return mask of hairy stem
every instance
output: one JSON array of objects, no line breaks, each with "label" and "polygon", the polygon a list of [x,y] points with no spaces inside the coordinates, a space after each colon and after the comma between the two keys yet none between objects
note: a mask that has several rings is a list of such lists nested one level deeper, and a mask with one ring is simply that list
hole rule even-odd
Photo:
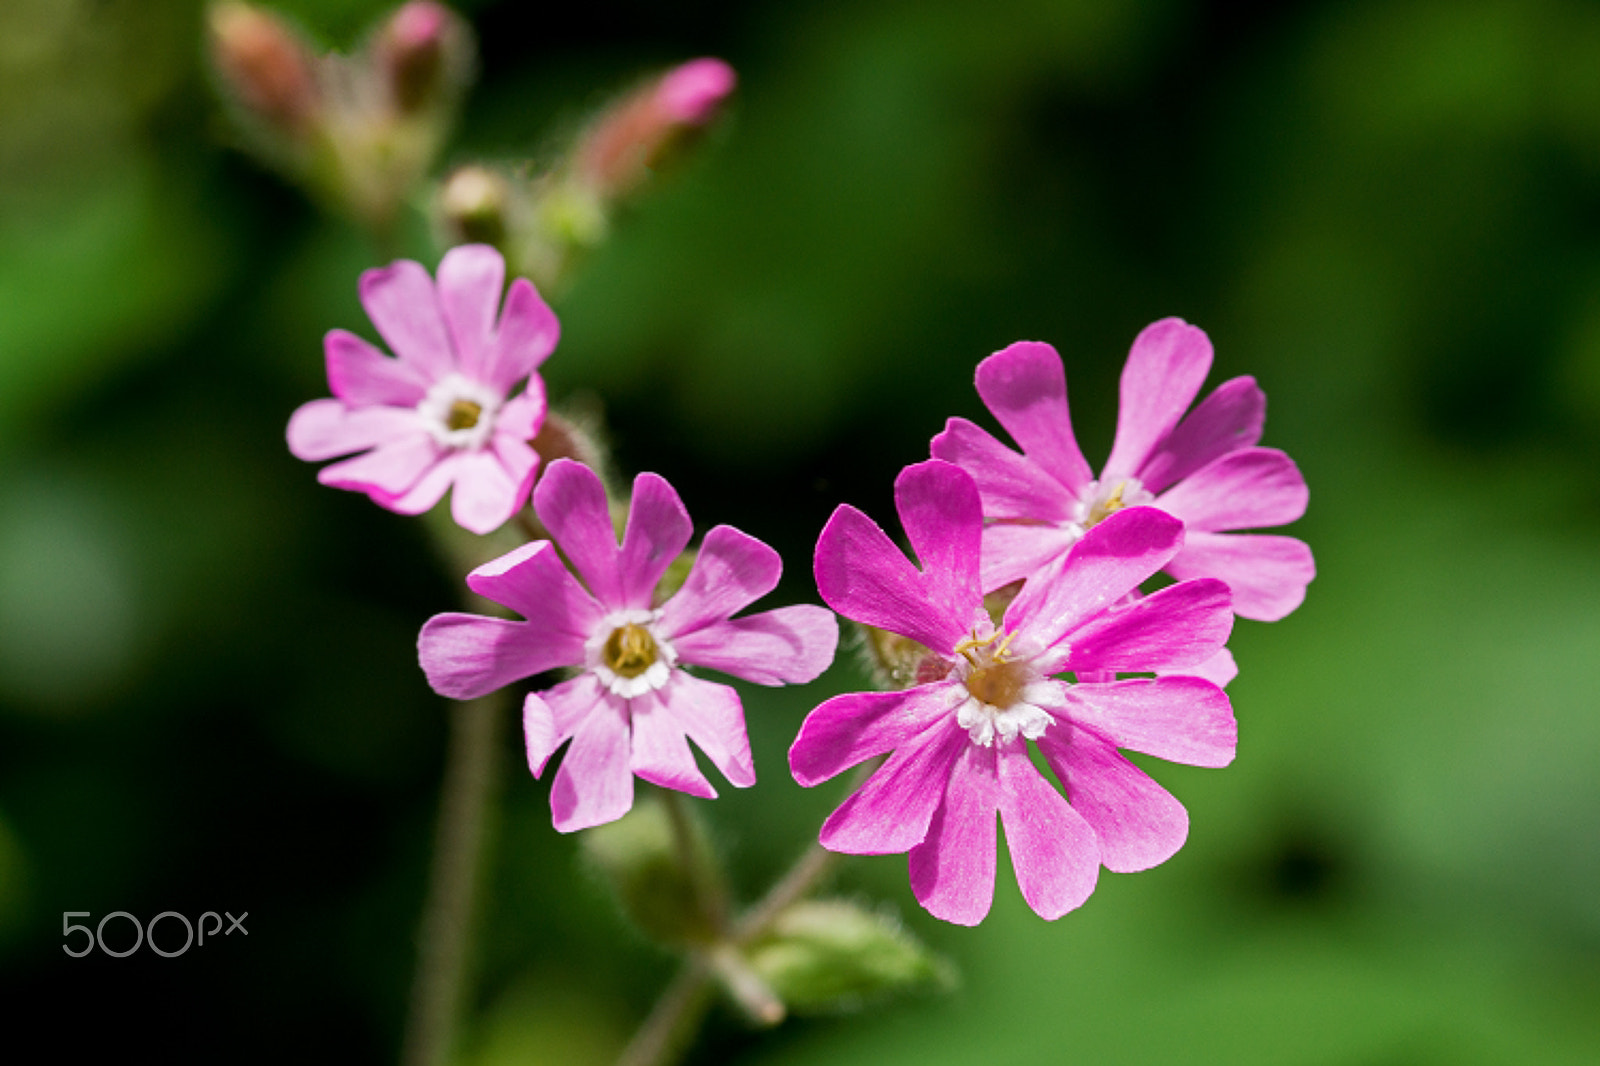
[{"label": "hairy stem", "polygon": [[466,996],[469,949],[475,904],[483,861],[486,814],[498,771],[494,742],[506,703],[505,689],[489,696],[451,706],[450,735],[432,868],[420,937],[417,966],[402,1052],[403,1066],[445,1066],[451,1059],[459,1013]]}]

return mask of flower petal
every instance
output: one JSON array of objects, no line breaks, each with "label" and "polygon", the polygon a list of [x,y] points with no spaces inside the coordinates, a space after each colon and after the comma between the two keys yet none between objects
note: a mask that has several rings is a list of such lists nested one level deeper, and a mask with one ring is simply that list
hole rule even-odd
[{"label": "flower petal", "polygon": [[423,625],[419,639],[419,660],[431,686],[441,695],[456,699],[473,699],[555,667],[582,663],[584,642],[547,617],[525,622],[453,612],[436,615]]},{"label": "flower petal", "polygon": [[1276,526],[1292,522],[1304,514],[1308,498],[1307,487],[1296,465],[1283,451],[1254,447],[1226,454],[1170,489],[1154,502],[1156,506],[1182,519],[1190,530],[1215,532]]},{"label": "flower petal", "polygon": [[882,854],[904,852],[923,841],[942,798],[951,769],[964,749],[973,747],[964,731],[954,726],[953,720],[948,727],[933,729],[897,749],[871,777],[824,821],[819,840],[829,850],[853,854]]},{"label": "flower petal", "polygon": [[1183,524],[1177,519],[1149,506],[1119,510],[1089,530],[1059,561],[1027,582],[1005,612],[1004,627],[1007,632],[1022,632],[1028,640],[1042,647],[1051,645],[1118,601],[1172,559],[1183,540]]},{"label": "flower petal", "polygon": [[1061,656],[1040,662],[1040,669],[1053,673],[1058,670],[1139,672],[1174,670],[1201,664],[1222,648],[1231,633],[1233,614],[1227,585],[1215,579],[1197,579],[1166,587],[1130,605],[1099,614],[1068,635],[1068,641],[1060,646]]},{"label": "flower petal", "polygon": [[519,491],[527,486],[512,477],[493,450],[485,449],[460,453],[452,493],[451,507],[453,520],[467,531],[480,535],[491,533],[507,522],[523,502]]},{"label": "flower petal", "polygon": [[607,608],[615,609],[623,605],[624,599],[618,569],[619,550],[604,488],[595,472],[578,461],[563,458],[550,463],[534,491],[534,506],[539,518],[594,596]]},{"label": "flower petal", "polygon": [[1115,442],[1100,481],[1105,482],[1135,476],[1147,459],[1163,442],[1196,396],[1210,368],[1213,357],[1212,345],[1204,332],[1177,318],[1167,318],[1147,326],[1135,340],[1121,378],[1119,414]]},{"label": "flower petal", "polygon": [[1066,697],[1058,707],[1046,707],[1074,725],[1094,731],[1120,748],[1126,748],[1174,762],[1206,767],[1224,767],[1233,761],[1237,742],[1237,726],[1228,696],[1216,684],[1194,676],[1165,676],[1152,679],[1133,679],[1104,684],[1067,685]]},{"label": "flower petal", "polygon": [[789,765],[796,782],[809,788],[865,760],[908,745],[937,722],[951,715],[966,696],[963,686],[953,684],[933,684],[900,691],[845,693],[825,701],[807,716],[789,752]]},{"label": "flower petal", "polygon": [[410,260],[398,260],[385,267],[368,270],[361,275],[359,287],[361,301],[372,321],[392,351],[432,383],[457,369],[457,362],[439,306],[433,280],[422,265]]},{"label": "flower petal", "polygon": [[386,505],[385,498],[404,496],[440,459],[440,449],[427,434],[420,431],[384,442],[365,454],[322,468],[317,479],[325,485],[369,493]]},{"label": "flower petal", "polygon": [[983,598],[979,585],[979,559],[984,516],[979,494],[971,477],[955,465],[934,459],[904,467],[895,480],[895,498],[897,511],[922,570],[921,583],[939,610],[954,616],[969,615]]},{"label": "flower petal", "polygon": [[659,697],[682,730],[706,755],[732,785],[742,788],[753,785],[756,779],[742,706],[737,693],[731,687],[694,677],[680,670],[674,670],[665,686],[659,690]]},{"label": "flower petal", "polygon": [[703,627],[728,618],[775,588],[781,575],[782,563],[777,552],[761,541],[730,526],[718,525],[706,535],[683,586],[663,606],[659,625],[662,633],[676,642]]},{"label": "flower petal", "polygon": [[583,643],[598,625],[604,611],[569,573],[551,542],[541,540],[528,543],[473,570],[466,577],[467,586],[477,594],[516,611],[532,622],[536,620],[547,627],[551,640],[569,638],[575,641],[579,653],[564,663],[575,665],[583,661]]},{"label": "flower petal", "polygon": [[452,247],[441,259],[436,275],[438,302],[454,346],[460,368],[468,377],[487,381],[484,372],[491,355],[505,272],[504,260],[496,249],[483,243]]},{"label": "flower petal", "polygon": [[551,803],[554,826],[559,832],[567,833],[617,820],[630,809],[633,801],[633,775],[630,769],[630,740],[626,701],[606,692],[576,728],[573,739],[557,772],[551,790]]},{"label": "flower petal", "polygon": [[561,744],[571,738],[586,719],[605,703],[605,695],[596,677],[591,673],[585,672],[540,694],[531,692],[525,700],[523,717],[526,746],[529,768],[535,778],[540,777],[547,762]]},{"label": "flower petal", "polygon": [[627,524],[618,562],[618,578],[622,599],[616,606],[649,608],[656,585],[672,563],[687,546],[693,532],[692,522],[676,491],[661,477],[653,473],[641,473],[635,479]]},{"label": "flower petal", "polygon": [[1253,446],[1259,441],[1264,425],[1266,397],[1251,376],[1233,378],[1219,386],[1177,424],[1172,432],[1150,455],[1137,472],[1145,491],[1157,494],[1225,454]]},{"label": "flower petal", "polygon": [[306,403],[294,412],[287,427],[287,443],[292,454],[301,460],[318,461],[369,449],[405,438],[424,434],[413,410],[381,406],[351,407],[337,399],[324,398]]},{"label": "flower petal", "polygon": [[541,379],[536,377],[529,379],[526,390],[506,402],[501,408],[495,419],[494,436],[498,439],[508,438],[524,443],[531,442],[538,434],[547,413],[547,403],[545,389]]},{"label": "flower petal", "polygon": [[715,798],[717,793],[699,769],[691,752],[681,724],[674,713],[662,700],[660,692],[650,691],[628,701],[631,724],[631,744],[630,767],[634,774],[653,784],[703,798]]},{"label": "flower petal", "polygon": [[[1095,889],[1103,850],[1088,822],[1034,767],[1023,744],[1014,744],[997,753],[1000,813],[1018,885],[1029,906],[1044,919],[1053,920],[1082,905]],[[1047,732],[1041,746],[1050,738]]]},{"label": "flower petal", "polygon": [[[1161,676],[1189,676],[1202,678],[1220,687],[1224,687],[1238,676],[1239,670],[1231,651],[1225,647],[1209,658],[1196,665],[1180,669],[1158,671]],[[1083,681],[1089,679],[1081,675],[1078,680]],[[1114,680],[1114,677],[1108,677],[1104,680]]]},{"label": "flower petal", "polygon": [[1020,524],[1001,521],[986,525],[983,532],[982,551],[981,586],[987,593],[1015,581],[1029,579],[1064,555],[1079,538],[1073,527],[1051,524]]},{"label": "flower petal", "polygon": [[511,284],[499,322],[490,355],[482,371],[484,381],[508,392],[518,381],[530,375],[550,354],[558,343],[560,331],[559,322],[532,284],[526,278],[517,278]]},{"label": "flower petal", "polygon": [[328,380],[335,396],[353,406],[378,405],[414,408],[427,393],[428,382],[417,368],[387,356],[363,339],[342,329],[334,329],[325,334],[324,343]]},{"label": "flower petal", "polygon": [[1017,342],[985,359],[976,370],[976,386],[982,400],[1031,460],[1037,463],[1075,498],[1093,479],[1093,473],[1080,450],[1071,427],[1064,368],[1060,356],[1052,346],[1039,342]]},{"label": "flower petal", "polygon": [[975,926],[986,916],[992,903],[997,853],[997,811],[1000,801],[995,748],[968,743],[963,744],[950,772],[944,795],[922,841],[910,850],[908,860],[911,887],[917,899],[934,916],[960,925]]},{"label": "flower petal", "polygon": [[838,639],[838,623],[833,612],[815,605],[796,605],[708,625],[671,641],[683,662],[718,670],[759,684],[772,685],[804,683],[816,679],[832,662]]},{"label": "flower petal", "polygon": [[1184,843],[1188,830],[1188,816],[1182,804],[1097,735],[1070,727],[1059,731],[1052,729],[1039,740],[1040,750],[1068,790],[1074,809],[1093,831],[1103,865],[1115,872],[1133,872],[1150,868],[1170,858]]},{"label": "flower petal", "polygon": [[1315,566],[1310,548],[1297,538],[1273,535],[1196,532],[1187,537],[1184,548],[1165,566],[1168,573],[1179,579],[1211,575],[1226,582],[1232,591],[1234,612],[1242,617],[1263,621],[1276,621],[1288,615],[1303,602],[1307,584],[1315,577]]},{"label": "flower petal", "polygon": [[949,418],[944,431],[932,439],[930,447],[933,457],[958,465],[973,478],[979,489],[984,513],[987,518],[1009,518],[1057,522],[1065,522],[1071,519],[1074,497],[1035,461],[1010,449],[980,427],[964,419]]},{"label": "flower petal", "polygon": [[427,469],[412,487],[397,495],[387,495],[377,492],[368,492],[372,499],[388,509],[400,514],[413,515],[425,512],[437,504],[453,484],[463,452],[446,452],[432,466]]}]

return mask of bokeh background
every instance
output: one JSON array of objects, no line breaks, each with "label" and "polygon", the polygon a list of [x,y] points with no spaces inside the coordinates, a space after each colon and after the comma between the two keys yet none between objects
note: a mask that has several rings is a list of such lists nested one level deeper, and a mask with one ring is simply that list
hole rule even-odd
[{"label": "bokeh background", "polygon": [[[1202,325],[1218,349],[1214,380],[1254,373],[1270,396],[1266,442],[1295,456],[1312,488],[1310,513],[1291,530],[1314,546],[1320,575],[1288,621],[1237,626],[1239,759],[1225,772],[1150,764],[1192,812],[1190,843],[1156,871],[1104,877],[1087,906],[1053,924],[1029,913],[1003,863],[993,913],[976,931],[938,924],[914,904],[901,857],[852,860],[836,889],[887,906],[962,972],[958,988],[757,1034],[719,1012],[692,1053],[704,1063],[1592,1064],[1600,1046],[1600,5],[1570,0],[1216,3],[1163,0],[594,3],[462,5],[481,35],[481,76],[444,160],[536,158],[639,71],[715,53],[741,72],[737,107],[695,156],[651,192],[559,298],[563,343],[545,369],[554,400],[603,405],[618,469],[668,476],[702,529],[728,521],[780,547],[790,571],[775,601],[814,599],[806,562],[820,524],[841,500],[891,521],[890,482],[952,414],[986,419],[970,384],[977,360],[1017,338],[1049,340],[1065,354],[1080,439],[1095,463],[1110,447],[1119,366],[1136,331],[1168,314]],[[319,338],[336,325],[372,334],[356,300],[356,274],[380,260],[369,239],[239,153],[207,76],[197,4],[148,0],[8,0],[0,9],[0,1005],[0,1059],[70,1061],[143,1050],[170,1062],[393,1061],[399,1042],[442,764],[446,716],[414,663],[416,629],[457,597],[417,524],[318,484],[282,443],[292,408],[325,392]],[[624,928],[602,884],[549,824],[547,786],[526,776],[510,718],[465,1063],[607,1062],[648,1008],[673,961]],[[811,688],[745,691],[760,786],[706,806],[747,899],[784,866],[840,795],[793,784],[784,754],[808,708],[860,680],[846,661]],[[249,911],[248,930],[176,959],[63,956],[60,913]],[[359,0],[281,4],[330,46],[349,47],[386,5]],[[437,261],[420,223],[405,251]]]}]

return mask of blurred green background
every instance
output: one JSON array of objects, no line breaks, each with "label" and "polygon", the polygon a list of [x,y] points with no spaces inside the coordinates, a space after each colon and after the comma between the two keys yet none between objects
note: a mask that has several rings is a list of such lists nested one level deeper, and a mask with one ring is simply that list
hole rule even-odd
[{"label": "blurred green background", "polygon": [[[693,1053],[705,1063],[1594,1063],[1600,1049],[1600,6],[1569,0],[1212,5],[1174,0],[599,3],[536,12],[511,2],[464,5],[481,34],[481,78],[445,160],[543,158],[571,126],[642,70],[713,53],[741,71],[737,108],[696,156],[650,194],[559,299],[563,343],[545,369],[553,399],[603,403],[620,471],[656,470],[677,485],[700,529],[728,521],[778,546],[790,570],[775,601],[814,599],[806,561],[822,521],[843,500],[891,522],[890,483],[951,414],[986,419],[970,385],[977,360],[1018,338],[1050,340],[1066,357],[1078,433],[1094,463],[1109,449],[1120,363],[1141,326],[1175,313],[1207,329],[1217,348],[1215,380],[1254,373],[1271,398],[1266,440],[1302,465],[1313,503],[1294,531],[1316,551],[1320,575],[1288,621],[1237,626],[1239,760],[1225,772],[1147,763],[1192,812],[1190,843],[1154,872],[1104,876],[1088,905],[1054,924],[1031,915],[1002,863],[994,913],[975,931],[938,924],[914,904],[900,857],[851,860],[839,891],[884,903],[963,972],[959,989],[758,1034],[718,1013]],[[30,1037],[56,1040],[52,1061],[145,1049],[171,1062],[392,1061],[398,1047],[442,762],[445,714],[414,663],[416,629],[457,597],[416,524],[318,484],[282,443],[293,407],[326,392],[319,338],[336,325],[371,335],[355,285],[378,251],[237,151],[207,78],[197,4],[144,0],[8,0],[0,9],[0,984],[6,1061],[31,1061]],[[548,784],[527,777],[510,718],[466,1062],[606,1062],[672,971],[672,960],[622,928],[603,887],[549,822]],[[848,659],[806,690],[744,690],[760,785],[704,806],[749,899],[784,865],[840,796],[793,785],[784,752],[811,705],[860,681]],[[173,959],[63,956],[60,913],[249,911],[248,931]],[[283,4],[330,46],[349,47],[386,5],[359,0]],[[407,253],[437,260],[419,222]]]}]

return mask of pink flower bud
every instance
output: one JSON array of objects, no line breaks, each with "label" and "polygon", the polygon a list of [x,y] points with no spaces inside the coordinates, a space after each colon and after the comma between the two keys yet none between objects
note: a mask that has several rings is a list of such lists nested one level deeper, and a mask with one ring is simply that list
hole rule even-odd
[{"label": "pink flower bud", "polygon": [[737,79],[734,70],[724,61],[714,58],[700,58],[681,65],[664,76],[658,84],[655,93],[655,105],[670,121],[691,125],[702,125],[713,119],[723,101],[731,94]]},{"label": "pink flower bud", "polygon": [[453,15],[448,9],[430,0],[412,0],[398,9],[380,31],[376,46],[378,62],[396,105],[401,112],[414,112],[432,103],[446,79],[448,54],[455,29]]},{"label": "pink flower bud", "polygon": [[214,5],[209,12],[212,57],[223,83],[248,112],[285,132],[299,133],[311,124],[319,108],[319,94],[310,53],[289,26],[270,13],[234,0]]}]

